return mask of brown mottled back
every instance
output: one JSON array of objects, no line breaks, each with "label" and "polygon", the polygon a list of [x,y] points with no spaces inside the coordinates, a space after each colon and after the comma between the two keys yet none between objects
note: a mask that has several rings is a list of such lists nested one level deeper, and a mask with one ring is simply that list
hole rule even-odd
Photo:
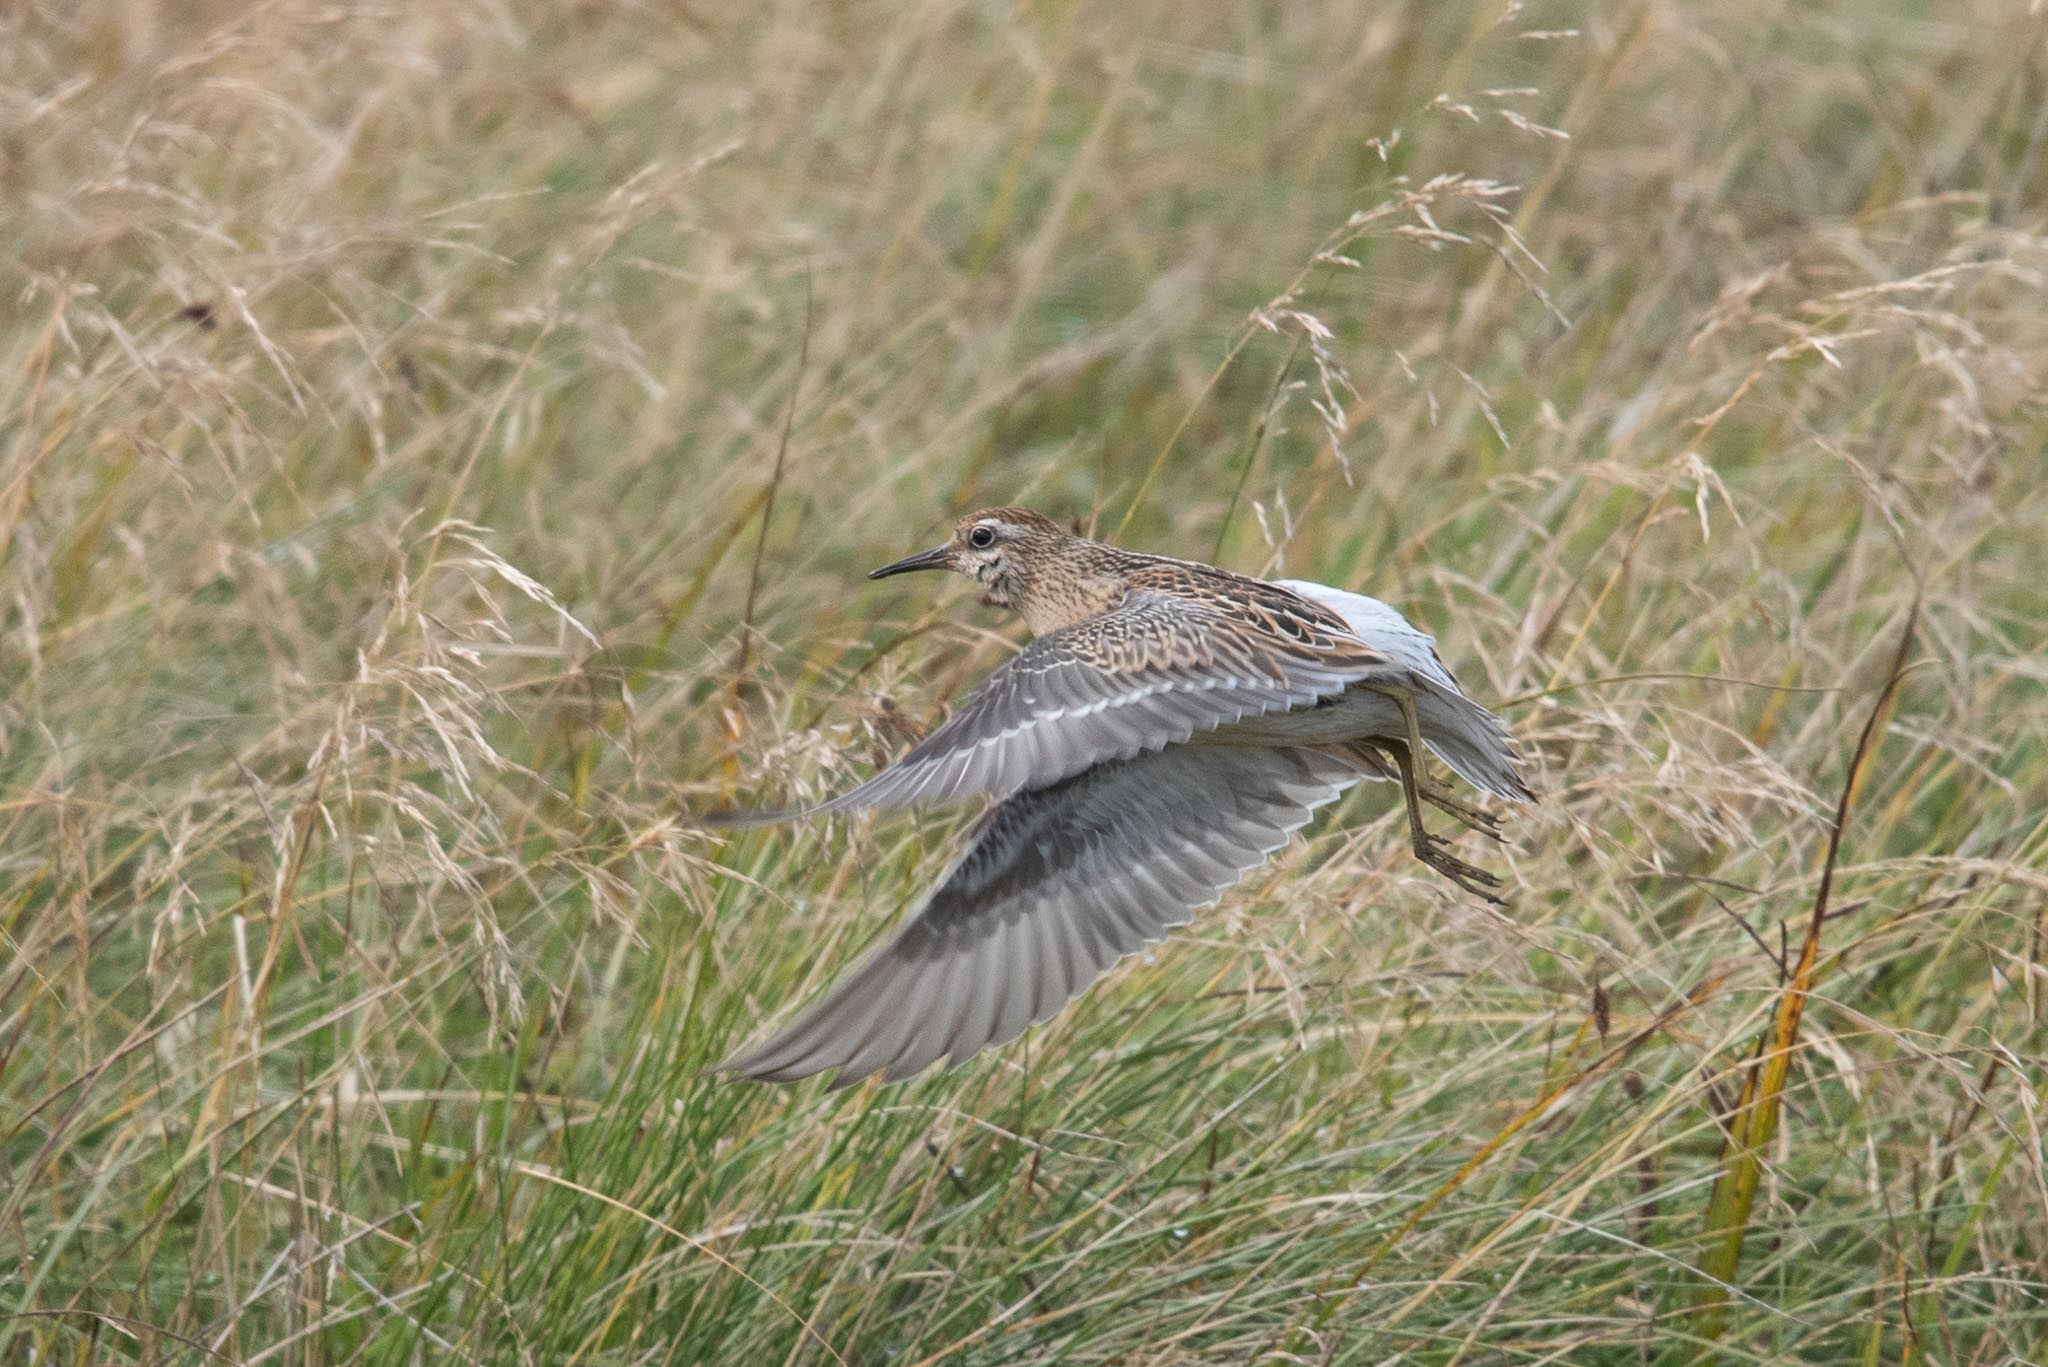
[{"label": "brown mottled back", "polygon": [[1273,633],[1313,650],[1339,650],[1353,640],[1346,621],[1330,610],[1273,584],[1199,563],[1133,552],[1075,535],[1046,515],[1019,506],[981,509],[959,520],[944,550],[947,566],[975,578],[983,587],[985,603],[1017,608],[1034,635],[1045,635],[1115,610],[1136,590],[1188,598],[1207,605],[1226,618],[1238,618],[1255,631]]}]

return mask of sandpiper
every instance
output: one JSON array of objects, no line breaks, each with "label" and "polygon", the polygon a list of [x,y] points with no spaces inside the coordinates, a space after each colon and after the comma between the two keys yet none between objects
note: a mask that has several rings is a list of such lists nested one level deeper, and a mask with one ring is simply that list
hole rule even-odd
[{"label": "sandpiper", "polygon": [[1424,746],[1475,787],[1504,799],[1533,800],[1511,740],[1498,718],[1466,697],[1427,636],[1384,602],[1308,581],[1262,581],[1197,563],[1126,551],[1075,535],[1030,509],[1002,506],[960,519],[946,543],[873,570],[869,578],[943,568],[974,578],[989,604],[1019,610],[1035,639],[898,762],[841,796],[794,812],[721,814],[714,824],[735,825],[984,794],[1001,799],[975,826],[969,846],[906,926],[779,1033],[719,1065],[738,1075],[783,1082],[836,1068],[835,1087],[878,1073],[895,1082],[947,1055],[949,1067],[1050,1017],[1119,958],[1161,938],[1263,861],[1318,809],[1364,778],[1400,781],[1416,856],[1464,888],[1493,901],[1497,878],[1457,858],[1421,822],[1425,802],[1498,840],[1498,823],[1422,774]]}]

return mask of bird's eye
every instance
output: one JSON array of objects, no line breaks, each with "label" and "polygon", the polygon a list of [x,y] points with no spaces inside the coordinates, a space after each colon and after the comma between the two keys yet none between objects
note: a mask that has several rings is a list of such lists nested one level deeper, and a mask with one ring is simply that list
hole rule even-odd
[{"label": "bird's eye", "polygon": [[988,525],[981,525],[975,527],[970,533],[968,540],[970,545],[975,548],[986,549],[994,543],[996,536],[994,528]]}]

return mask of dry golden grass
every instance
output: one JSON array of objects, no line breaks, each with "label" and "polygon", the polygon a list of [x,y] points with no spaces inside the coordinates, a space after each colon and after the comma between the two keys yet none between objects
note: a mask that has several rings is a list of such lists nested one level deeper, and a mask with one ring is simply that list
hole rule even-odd
[{"label": "dry golden grass", "polygon": [[[0,1361],[67,1362],[2021,1361],[2048,1341],[2042,918],[2048,906],[2046,18],[2015,4],[1303,4],[375,5],[128,3],[0,15],[0,672]],[[1129,544],[1358,587],[1407,609],[1532,752],[1545,803],[1513,818],[1507,914],[1470,902],[1414,865],[1384,790],[1353,797],[1261,876],[1027,1039],[951,1075],[844,1093],[717,1084],[705,1067],[898,916],[952,849],[963,813],[713,838],[688,813],[731,797],[824,792],[882,761],[1008,651],[1015,629],[933,583],[861,581],[965,506],[1000,500],[1076,516]]]}]

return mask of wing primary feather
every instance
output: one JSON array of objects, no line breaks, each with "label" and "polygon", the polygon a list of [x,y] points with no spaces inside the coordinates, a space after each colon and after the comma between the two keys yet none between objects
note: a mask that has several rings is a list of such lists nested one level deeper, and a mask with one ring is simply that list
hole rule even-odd
[{"label": "wing primary feather", "polygon": [[1357,764],[1317,750],[1223,746],[1177,746],[1096,767],[1047,787],[1018,793],[997,806],[976,828],[971,844],[908,924],[806,1012],[760,1046],[739,1052],[725,1066],[731,1072],[783,1080],[837,1068],[836,1086],[875,1074],[896,1081],[942,1059],[950,1067],[1056,1013],[1084,987],[1126,954],[1163,937],[1286,842],[1289,833],[1361,775]]}]

